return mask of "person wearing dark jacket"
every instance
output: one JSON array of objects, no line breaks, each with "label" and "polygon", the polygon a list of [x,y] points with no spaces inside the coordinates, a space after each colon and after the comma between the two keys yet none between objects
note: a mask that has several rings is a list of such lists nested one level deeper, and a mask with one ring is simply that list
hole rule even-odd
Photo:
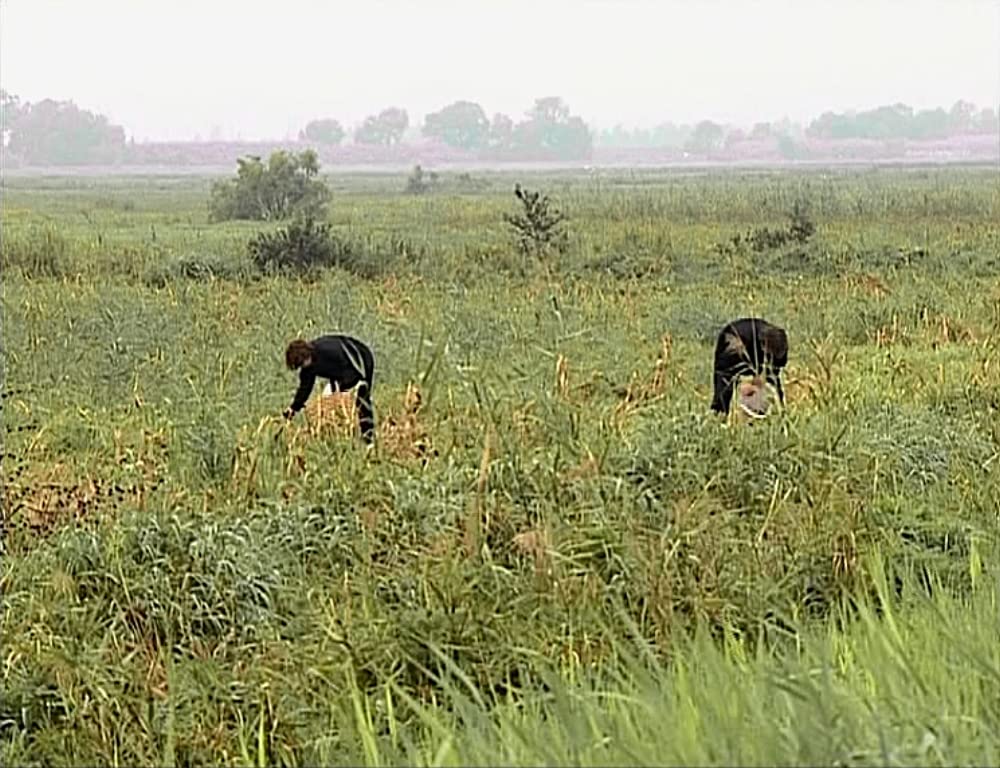
[{"label": "person wearing dark jacket", "polygon": [[374,437],[374,417],[372,399],[374,368],[374,357],[369,347],[357,339],[343,335],[325,335],[309,341],[300,338],[291,341],[286,349],[285,358],[287,367],[292,370],[299,369],[300,382],[291,405],[283,414],[286,419],[290,419],[304,407],[311,394],[317,377],[327,379],[334,390],[345,391],[357,387],[355,398],[361,434],[366,442],[371,443]]},{"label": "person wearing dark jacket", "polygon": [[785,330],[759,318],[742,318],[728,323],[719,333],[715,350],[714,365],[714,392],[711,409],[719,413],[728,414],[736,381],[742,376],[761,376],[776,389],[780,403],[785,403],[780,378],[781,369],[786,366],[788,358],[788,342]]}]

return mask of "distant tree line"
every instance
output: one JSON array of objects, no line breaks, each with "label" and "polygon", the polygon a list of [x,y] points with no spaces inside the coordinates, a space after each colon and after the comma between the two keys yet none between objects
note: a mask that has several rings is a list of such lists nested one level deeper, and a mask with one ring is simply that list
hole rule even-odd
[{"label": "distant tree line", "polygon": [[1000,132],[1000,119],[993,108],[978,108],[968,101],[958,101],[950,109],[916,110],[904,104],[885,105],[867,111],[839,113],[825,112],[802,129],[786,120],[775,123],[758,122],[747,132],[707,120],[694,125],[677,125],[667,122],[650,129],[627,128],[620,125],[598,132],[595,142],[597,146],[623,148],[674,148],[700,154],[709,154],[737,141],[776,140],[782,154],[792,155],[799,141],[796,137],[801,134],[808,138],[832,140],[863,139],[891,140],[896,139],[940,139],[969,134],[987,134]]},{"label": "distant tree line", "polygon": [[[900,103],[857,112],[825,112],[803,129],[786,121],[756,124],[747,132],[705,119],[693,125],[676,125],[667,121],[651,129],[616,127],[595,132],[557,96],[538,98],[518,122],[502,112],[489,117],[480,104],[461,99],[427,115],[418,131],[424,138],[455,148],[500,157],[543,159],[586,159],[595,146],[617,148],[669,148],[707,156],[743,141],[773,141],[782,155],[794,158],[801,149],[803,138],[833,140],[862,139],[936,139],[968,134],[998,133],[1000,126],[995,108],[979,108],[966,101],[958,101],[949,109],[917,110]],[[21,102],[16,96],[0,90],[3,145],[6,157],[31,165],[111,164],[128,157],[129,146],[122,126],[112,124],[106,116],[79,108],[71,101],[44,100],[37,103]],[[400,107],[390,107],[369,116],[350,133],[337,119],[327,117],[310,121],[299,133],[299,140],[321,146],[339,146],[350,135],[356,145],[391,147],[402,143],[411,127],[408,112]]]},{"label": "distant tree line", "polygon": [[516,123],[507,115],[497,112],[490,120],[481,106],[470,101],[458,101],[426,116],[421,135],[454,147],[471,150],[491,150],[514,153],[535,154],[564,159],[579,159],[588,157],[593,147],[593,135],[581,117],[572,115],[569,107],[561,98],[552,96],[537,99],[521,121]]},{"label": "distant tree line", "polygon": [[749,132],[738,128],[731,128],[710,120],[703,120],[694,125],[663,123],[651,129],[629,128],[620,125],[601,131],[596,138],[596,146],[611,148],[655,148],[679,150],[697,155],[710,155],[744,141],[765,141],[774,142],[780,154],[789,159],[799,156],[801,141],[797,138],[802,132],[801,128],[787,120],[771,123],[758,121]]},{"label": "distant tree line", "polygon": [[111,124],[106,116],[81,109],[72,102],[46,99],[36,103],[23,102],[16,96],[0,89],[0,128],[5,152],[27,164],[60,164],[65,165],[88,164],[110,164],[120,160],[126,149],[125,130],[120,126]]},{"label": "distant tree line", "polygon": [[682,148],[689,140],[695,128],[689,124],[677,125],[671,122],[666,122],[651,128],[630,128],[620,124],[608,129],[604,129],[598,132],[595,137],[595,145],[604,147],[627,148]]},{"label": "distant tree line", "polygon": [[[480,104],[462,100],[449,104],[438,111],[427,115],[421,128],[421,135],[455,148],[473,151],[491,150],[519,154],[532,153],[554,158],[575,159],[587,157],[593,146],[593,136],[582,118],[572,115],[568,106],[558,97],[538,98],[523,120],[516,123],[507,115],[498,112],[490,119]],[[400,143],[410,123],[406,110],[393,107],[367,117],[353,134],[355,144],[389,146]],[[310,121],[300,133],[300,139],[330,146],[340,145],[347,135],[341,124],[332,117]]]},{"label": "distant tree line", "polygon": [[805,131],[808,136],[827,139],[933,139],[973,133],[994,133],[998,131],[998,115],[992,108],[976,109],[975,105],[965,101],[957,101],[948,112],[941,108],[917,111],[902,103],[883,106],[867,111],[842,113],[826,112],[812,122]]}]

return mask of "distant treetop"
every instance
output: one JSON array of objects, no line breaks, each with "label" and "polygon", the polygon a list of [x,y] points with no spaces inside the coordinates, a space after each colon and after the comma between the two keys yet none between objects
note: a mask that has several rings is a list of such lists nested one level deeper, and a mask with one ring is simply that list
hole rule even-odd
[{"label": "distant treetop", "polygon": [[46,99],[36,103],[22,102],[16,97],[3,90],[0,94],[0,110],[5,152],[19,161],[31,165],[67,165],[110,164],[120,161],[126,146],[125,132],[121,126],[111,124],[106,116],[80,109],[71,101],[58,101]]},{"label": "distant treetop", "polygon": [[333,118],[311,120],[299,134],[299,139],[310,141],[325,145],[337,146],[341,143],[346,134],[340,122]]}]

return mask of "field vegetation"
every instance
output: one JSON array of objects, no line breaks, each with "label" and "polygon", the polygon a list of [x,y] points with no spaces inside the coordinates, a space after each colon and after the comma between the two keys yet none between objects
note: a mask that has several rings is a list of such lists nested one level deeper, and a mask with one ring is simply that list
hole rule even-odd
[{"label": "field vegetation", "polygon": [[[996,764],[1000,759],[1000,541],[1000,188],[993,168],[818,172],[443,174],[420,195],[408,194],[406,175],[321,175],[331,191],[322,222],[213,221],[210,177],[7,178],[3,198],[3,689],[0,729],[3,764],[742,764]],[[709,413],[713,337],[727,319],[758,314],[788,329],[787,409],[752,426],[725,425]],[[336,397],[282,422],[297,379],[281,365],[288,339],[334,331],[355,334],[374,347],[377,444],[367,451]],[[524,212],[514,184],[542,192],[563,215],[559,248],[522,248],[508,221]],[[319,237],[331,249],[313,270],[281,270],[283,243]]]}]

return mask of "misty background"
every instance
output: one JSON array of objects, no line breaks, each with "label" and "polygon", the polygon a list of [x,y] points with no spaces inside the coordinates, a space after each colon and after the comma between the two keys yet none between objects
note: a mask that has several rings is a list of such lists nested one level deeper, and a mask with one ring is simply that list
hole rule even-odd
[{"label": "misty background", "polygon": [[[593,146],[671,145],[695,151],[691,136],[702,122],[725,128],[702,137],[705,151],[763,135],[762,124],[781,126],[778,133],[801,138],[942,138],[957,132],[994,133],[1000,90],[1000,4],[992,0],[757,1],[756,2],[621,0],[506,0],[504,3],[427,0],[420,3],[287,0],[281,4],[177,1],[168,4],[92,0],[86,4],[51,0],[0,0],[0,85],[4,91],[5,146],[9,143],[13,120],[51,99],[49,122],[68,104],[92,114],[81,119],[119,127],[124,141],[294,141],[318,136],[335,121],[342,134],[331,146],[359,142],[359,131],[387,110],[397,111],[360,143],[390,144],[442,138],[448,129],[427,130],[428,117],[457,102],[477,107],[464,115],[474,124],[506,119],[499,136],[527,125],[512,141],[541,143],[546,119],[567,125],[565,141],[579,145],[580,124],[585,125]],[[843,118],[880,109],[877,120],[891,127],[844,128]],[[501,144],[496,127],[457,126],[455,130],[484,130],[482,146]],[[320,121],[318,132],[305,133],[310,121]]]}]

